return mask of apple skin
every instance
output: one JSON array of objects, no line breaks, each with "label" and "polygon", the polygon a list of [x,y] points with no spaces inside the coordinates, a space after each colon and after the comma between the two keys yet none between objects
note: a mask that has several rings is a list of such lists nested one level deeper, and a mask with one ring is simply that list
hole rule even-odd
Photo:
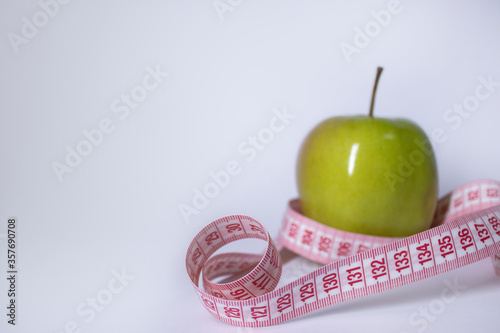
[{"label": "apple skin", "polygon": [[366,116],[353,116],[349,117],[333,117],[322,122],[308,135],[300,150],[297,166],[297,182],[303,215],[329,226],[346,231],[388,237],[405,237],[428,229],[432,222],[438,197],[438,186],[436,160],[427,136],[415,123],[404,119],[389,119]]}]

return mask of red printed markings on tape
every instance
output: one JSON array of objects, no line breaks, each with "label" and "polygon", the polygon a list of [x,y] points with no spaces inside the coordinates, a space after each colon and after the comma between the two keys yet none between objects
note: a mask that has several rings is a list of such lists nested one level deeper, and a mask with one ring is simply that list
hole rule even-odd
[{"label": "red printed markings on tape", "polygon": [[[238,215],[222,218],[211,223],[199,232],[188,248],[186,259],[187,270],[196,291],[207,310],[218,319],[237,326],[257,327],[277,324],[323,307],[373,294],[408,284],[476,262],[491,256],[497,272],[500,276],[500,200],[498,194],[500,183],[493,181],[477,181],[460,187],[439,201],[434,225],[442,224],[424,232],[402,239],[387,238],[349,233],[327,227],[301,215],[298,201],[291,201],[277,243],[309,259],[328,264],[274,291],[281,274],[281,256],[263,225],[249,216]],[[224,245],[242,238],[257,238],[268,242],[263,256],[229,253],[209,257],[218,249]],[[209,280],[221,275],[242,273],[250,269],[250,273],[235,281],[225,284],[214,283]],[[203,270],[205,292],[198,287],[199,276]]]},{"label": "red printed markings on tape", "polygon": [[297,199],[291,201],[286,211],[282,229],[280,235],[279,243],[288,249],[309,259],[323,264],[327,264],[335,260],[353,255],[386,244],[393,242],[399,238],[380,237],[360,234],[343,231],[329,227],[306,217],[300,213],[300,201]]}]

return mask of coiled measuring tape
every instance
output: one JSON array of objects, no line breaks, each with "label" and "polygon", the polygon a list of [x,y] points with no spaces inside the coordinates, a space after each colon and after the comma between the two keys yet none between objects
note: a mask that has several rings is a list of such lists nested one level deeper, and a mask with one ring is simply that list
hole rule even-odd
[{"label": "coiled measuring tape", "polygon": [[[186,268],[190,279],[201,302],[210,314],[227,323],[247,327],[261,327],[281,323],[318,309],[331,305],[377,293],[422,280],[491,257],[493,262],[496,274],[500,276],[500,182],[489,180],[480,180],[463,185],[439,200],[434,221],[431,229],[403,239],[379,237],[346,232],[329,227],[303,216],[300,212],[299,200],[292,200],[288,205],[276,245],[262,224],[247,215],[234,215],[221,218],[210,223],[198,233],[189,246],[186,255]],[[282,260],[280,254],[282,248],[326,265],[276,290],[282,270]],[[266,241],[267,245],[263,255],[228,253],[211,256],[221,247],[234,241],[248,238],[254,238]],[[213,283],[212,279],[229,274],[243,276],[229,283]],[[202,274],[204,290],[197,285]]]}]

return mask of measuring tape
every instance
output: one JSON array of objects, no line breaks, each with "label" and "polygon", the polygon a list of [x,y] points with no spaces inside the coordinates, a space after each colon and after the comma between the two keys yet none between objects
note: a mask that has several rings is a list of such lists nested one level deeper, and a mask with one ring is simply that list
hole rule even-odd
[{"label": "measuring tape", "polygon": [[[287,321],[320,308],[384,291],[415,282],[491,257],[493,262],[496,274],[500,276],[500,182],[489,180],[481,180],[463,185],[439,200],[432,229],[403,239],[380,237],[346,232],[329,227],[303,216],[300,212],[300,200],[292,200],[288,205],[276,245],[262,224],[251,217],[244,215],[234,215],[221,218],[210,223],[197,234],[188,248],[186,256],[186,268],[190,279],[204,307],[215,317],[230,324],[247,327],[259,327],[273,325]],[[282,260],[280,254],[282,247],[307,258],[326,265],[276,290],[282,270]],[[227,253],[211,256],[221,247],[234,241],[248,238],[263,239],[267,244],[263,255],[236,253]],[[226,275],[237,275],[241,277],[229,283],[215,283],[211,280]],[[203,290],[197,285],[202,274]]]}]

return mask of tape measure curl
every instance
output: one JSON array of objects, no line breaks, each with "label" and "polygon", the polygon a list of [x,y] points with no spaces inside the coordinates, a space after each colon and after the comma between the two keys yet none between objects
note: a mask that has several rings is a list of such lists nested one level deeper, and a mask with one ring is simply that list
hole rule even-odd
[{"label": "tape measure curl", "polygon": [[[473,263],[488,257],[492,258],[496,274],[500,276],[500,181],[482,180],[463,185],[439,200],[433,227],[427,231],[402,239],[380,237],[351,233],[331,228],[301,215],[299,200],[293,200],[289,203],[276,246],[263,225],[251,217],[244,215],[232,215],[213,221],[199,232],[188,247],[186,258],[186,268],[191,281],[202,303],[211,314],[222,321],[238,326],[255,327],[274,325],[326,306],[377,293],[411,283]],[[282,270],[282,260],[279,252],[283,247],[302,256],[326,265],[276,290]],[[228,253],[212,256],[220,247],[244,238],[254,238],[264,240],[267,244],[263,255]],[[229,283],[213,283],[213,279],[221,275],[244,275]],[[198,287],[199,275],[203,275],[204,290]]]}]

